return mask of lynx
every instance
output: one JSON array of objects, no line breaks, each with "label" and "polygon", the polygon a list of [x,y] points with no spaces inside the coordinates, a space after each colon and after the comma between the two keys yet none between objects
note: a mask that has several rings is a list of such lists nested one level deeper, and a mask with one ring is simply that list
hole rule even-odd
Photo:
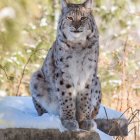
[{"label": "lynx", "polygon": [[87,0],[81,4],[77,4],[69,3],[65,0],[62,0],[62,9],[58,25],[57,36],[55,41],[53,45],[50,49],[44,62],[43,66],[36,72],[32,76],[30,84],[30,89],[32,96],[33,102],[38,113],[39,116],[46,112],[55,114],[60,116],[63,126],[69,130],[76,130],[78,129],[91,130],[94,124],[93,120],[98,113],[101,101],[101,88],[99,80],[97,76],[97,68],[99,52],[99,36],[97,27],[94,18],[92,14],[92,0]]}]

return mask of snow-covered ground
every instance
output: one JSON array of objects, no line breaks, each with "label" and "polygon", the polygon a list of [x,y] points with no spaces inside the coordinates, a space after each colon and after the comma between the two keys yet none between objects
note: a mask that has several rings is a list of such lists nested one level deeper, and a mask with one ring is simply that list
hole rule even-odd
[{"label": "snow-covered ground", "polygon": [[[60,131],[64,131],[65,129],[62,125],[59,117],[52,114],[45,114],[41,116],[38,116],[36,111],[33,105],[31,97],[0,97],[0,127],[1,129],[10,128],[32,128],[47,129],[47,128],[59,129]],[[110,109],[105,107],[105,109],[104,110],[104,106],[101,106],[98,116],[98,118],[107,118],[106,115],[105,110],[106,110],[108,118],[119,118],[122,114],[122,113],[114,111]],[[99,130],[95,130],[99,133],[102,140],[112,140],[112,137],[109,136]]]}]

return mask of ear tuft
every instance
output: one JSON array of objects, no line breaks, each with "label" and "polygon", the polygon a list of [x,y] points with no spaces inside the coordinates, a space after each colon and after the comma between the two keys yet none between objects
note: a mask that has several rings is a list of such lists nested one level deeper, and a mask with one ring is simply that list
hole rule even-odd
[{"label": "ear tuft", "polygon": [[67,5],[67,0],[61,0],[62,9],[66,7],[67,7],[68,3]]},{"label": "ear tuft", "polygon": [[84,6],[88,9],[92,9],[93,2],[91,1],[93,0],[87,0],[84,2]]}]

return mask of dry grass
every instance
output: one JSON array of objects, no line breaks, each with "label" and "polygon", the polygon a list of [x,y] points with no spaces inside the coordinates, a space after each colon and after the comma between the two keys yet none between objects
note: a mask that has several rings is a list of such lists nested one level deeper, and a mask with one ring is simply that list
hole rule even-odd
[{"label": "dry grass", "polygon": [[124,115],[126,115],[128,119],[128,130],[129,128],[128,132],[128,136],[126,137],[121,136],[117,137],[113,137],[116,139],[114,140],[139,140],[140,136],[140,128],[139,130],[140,126],[140,110],[133,110],[132,108],[128,108],[124,113]]}]

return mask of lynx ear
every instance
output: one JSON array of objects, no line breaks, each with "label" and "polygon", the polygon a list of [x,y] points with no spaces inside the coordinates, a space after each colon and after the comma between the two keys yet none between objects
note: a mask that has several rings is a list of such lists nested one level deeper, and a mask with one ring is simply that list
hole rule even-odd
[{"label": "lynx ear", "polygon": [[93,4],[92,0],[87,0],[84,2],[84,6],[88,9],[92,9],[92,4]]},{"label": "lynx ear", "polygon": [[68,3],[67,4],[67,0],[61,0],[62,9],[67,7]]}]

